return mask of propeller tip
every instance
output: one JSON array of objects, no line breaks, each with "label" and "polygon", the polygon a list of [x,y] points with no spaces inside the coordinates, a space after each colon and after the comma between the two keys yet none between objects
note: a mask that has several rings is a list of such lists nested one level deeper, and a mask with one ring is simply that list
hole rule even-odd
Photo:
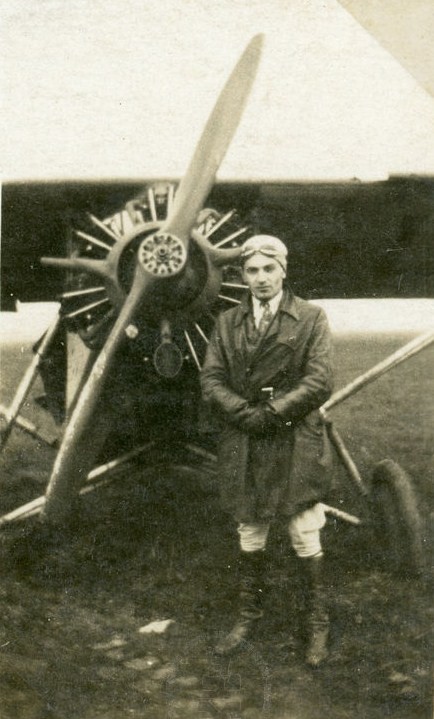
[{"label": "propeller tip", "polygon": [[263,33],[259,33],[255,35],[254,35],[248,44],[248,47],[253,49],[259,52],[262,50],[265,40],[265,34]]}]

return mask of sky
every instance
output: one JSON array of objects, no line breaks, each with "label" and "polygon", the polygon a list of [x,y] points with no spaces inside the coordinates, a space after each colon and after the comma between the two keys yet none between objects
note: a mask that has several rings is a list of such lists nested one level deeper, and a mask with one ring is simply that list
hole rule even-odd
[{"label": "sky", "polygon": [[[266,39],[257,77],[238,129],[217,176],[223,180],[382,180],[393,174],[434,174],[434,100],[425,76],[429,62],[412,63],[418,48],[426,51],[427,0],[388,0],[396,9],[392,19],[382,18],[380,31],[375,26],[374,0],[218,0],[29,0],[0,0],[2,87],[1,174],[4,180],[91,180],[175,178],[183,175],[217,95],[250,38],[260,31]],[[403,10],[410,5],[415,11],[406,17]]]}]

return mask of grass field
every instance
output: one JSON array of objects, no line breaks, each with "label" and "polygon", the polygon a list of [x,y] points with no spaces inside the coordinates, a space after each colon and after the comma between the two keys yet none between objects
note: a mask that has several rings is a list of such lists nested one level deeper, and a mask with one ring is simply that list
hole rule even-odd
[{"label": "grass field", "polygon": [[[4,719],[106,719],[186,717],[221,717],[315,719],[324,715],[333,719],[431,719],[431,625],[433,614],[428,568],[426,582],[389,574],[370,562],[369,533],[330,520],[323,537],[328,556],[329,588],[333,623],[331,660],[317,673],[308,672],[288,637],[295,622],[291,586],[296,579],[290,551],[277,527],[270,544],[267,618],[247,653],[225,661],[212,653],[213,639],[233,621],[236,586],[234,563],[236,545],[231,524],[220,512],[212,482],[200,481],[173,467],[150,469],[138,461],[112,485],[86,496],[75,532],[52,540],[47,554],[42,543],[23,543],[21,528],[3,533],[0,593],[3,621],[0,636],[0,716]],[[368,485],[376,462],[388,456],[401,464],[412,476],[423,521],[427,566],[431,564],[434,530],[434,348],[429,349],[387,374],[333,411],[332,416]],[[1,459],[0,509],[2,513],[42,493],[56,452],[22,433],[14,432]],[[405,343],[409,337],[394,336],[380,342],[356,336],[336,341],[336,387],[340,387]],[[3,350],[1,401],[7,405],[31,355],[12,345]],[[366,505],[337,466],[339,481],[332,500],[348,511],[366,515]],[[175,619],[167,635],[140,635],[137,628],[155,619]],[[31,403],[22,412],[52,432],[57,428]]]}]

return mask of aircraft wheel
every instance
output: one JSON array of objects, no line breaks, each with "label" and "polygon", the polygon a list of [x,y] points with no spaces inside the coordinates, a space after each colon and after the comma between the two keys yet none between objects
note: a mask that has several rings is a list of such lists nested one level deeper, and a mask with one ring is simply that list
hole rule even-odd
[{"label": "aircraft wheel", "polygon": [[388,458],[377,464],[374,469],[371,498],[374,523],[374,537],[380,563],[386,570],[402,574],[413,575],[422,573],[424,568],[424,562],[422,538],[422,524],[411,479],[405,471],[396,463]]}]

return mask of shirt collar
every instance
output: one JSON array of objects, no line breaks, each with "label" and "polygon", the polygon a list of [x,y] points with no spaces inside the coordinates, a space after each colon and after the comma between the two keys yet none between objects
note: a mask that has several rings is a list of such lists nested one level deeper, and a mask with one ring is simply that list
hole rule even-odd
[{"label": "shirt collar", "polygon": [[[298,309],[298,301],[296,296],[295,296],[290,288],[284,288],[283,291],[280,302],[279,311],[291,315],[295,320],[299,320],[300,317]],[[245,293],[237,310],[237,315],[235,319],[235,324],[237,325],[241,323],[245,316],[249,311],[251,307],[251,301],[250,303],[251,293]]]},{"label": "shirt collar", "polygon": [[[253,314],[255,320],[255,324],[258,324],[262,316],[264,309],[264,302],[252,295]],[[276,315],[283,294],[283,290],[282,290],[268,301],[272,316]]]}]

